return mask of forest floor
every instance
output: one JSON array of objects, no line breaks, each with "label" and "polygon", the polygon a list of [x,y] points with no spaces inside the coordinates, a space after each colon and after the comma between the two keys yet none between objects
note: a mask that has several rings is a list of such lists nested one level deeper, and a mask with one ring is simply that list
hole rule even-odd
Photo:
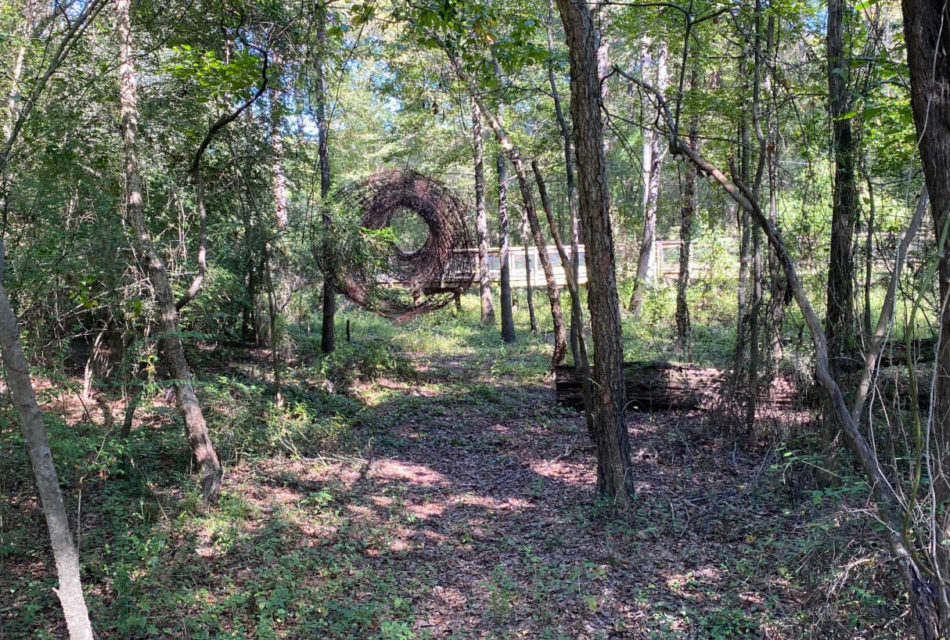
[{"label": "forest floor", "polygon": [[[230,425],[219,447],[227,464],[223,500],[215,509],[201,505],[173,410],[157,396],[141,413],[134,445],[107,444],[94,403],[84,409],[73,396],[43,394],[70,508],[79,515],[84,578],[94,619],[103,638],[765,638],[905,638],[904,602],[863,512],[866,488],[845,479],[830,488],[818,489],[808,460],[787,449],[736,447],[704,414],[629,414],[636,501],[627,514],[594,500],[595,458],[581,414],[555,406],[551,379],[538,368],[510,367],[511,358],[538,356],[510,352],[489,361],[479,352],[408,354],[412,367],[390,367],[372,381],[353,379],[343,391],[299,366],[287,391],[289,407],[267,436],[270,454],[252,453],[252,441],[236,433],[247,421],[235,413],[269,362],[260,351],[220,350],[201,356],[208,385],[202,390],[214,422]],[[44,528],[14,425],[4,412],[2,455],[14,465],[0,485],[0,639],[65,636],[51,588],[55,583]],[[335,445],[317,447],[290,427],[325,418],[304,413],[307,398],[322,398],[327,415],[321,443],[340,412],[348,416]],[[120,405],[110,407],[121,423]]]}]

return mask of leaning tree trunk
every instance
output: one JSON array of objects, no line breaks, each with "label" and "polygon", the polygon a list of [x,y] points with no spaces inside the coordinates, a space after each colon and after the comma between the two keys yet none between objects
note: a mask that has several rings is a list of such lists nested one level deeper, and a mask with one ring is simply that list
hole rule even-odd
[{"label": "leaning tree trunk", "polygon": [[136,141],[138,116],[136,81],[131,35],[130,0],[116,0],[116,23],[119,41],[120,106],[126,176],[126,214],[133,231],[134,250],[146,261],[148,276],[153,289],[162,325],[161,352],[174,379],[178,406],[183,416],[188,440],[202,475],[203,494],[206,501],[213,504],[220,498],[222,469],[212,443],[201,407],[196,396],[178,327],[178,313],[166,267],[146,225],[142,189],[141,168]]},{"label": "leaning tree trunk", "polygon": [[478,243],[479,286],[480,295],[481,321],[485,324],[494,324],[495,316],[491,291],[491,281],[488,266],[488,233],[486,199],[486,191],[483,156],[483,135],[481,121],[481,115],[476,104],[472,100],[472,124],[475,186],[476,220],[476,228]]},{"label": "leaning tree trunk", "polygon": [[[937,242],[945,231],[950,213],[950,92],[947,88],[950,84],[950,18],[945,0],[902,0],[905,36],[911,85],[911,100],[923,169],[931,200],[931,208]],[[950,254],[943,250],[938,269],[938,277],[941,306],[939,348],[935,367],[936,385],[931,444],[936,468],[947,469],[950,464],[950,307],[946,304],[950,291]],[[950,576],[950,548],[946,544],[950,537],[950,508],[940,515],[940,561],[943,577]],[[933,480],[937,504],[946,505],[950,497],[950,480],[945,472]],[[939,613],[939,632],[942,637],[950,634],[950,606],[944,598]]]},{"label": "leaning tree trunk", "polygon": [[[20,343],[17,321],[4,288],[0,282],[0,350],[12,399],[19,417],[49,533],[60,587],[55,592],[61,602],[71,640],[92,640],[94,636],[82,590],[78,552],[73,540],[61,491],[44,424],[31,382],[29,368]],[[3,245],[0,241],[0,280],[2,278]]]},{"label": "leaning tree trunk", "polygon": [[[500,118],[490,109],[479,93],[473,91],[472,94],[479,109],[491,128],[499,145],[513,165],[517,177],[523,205],[545,277],[554,333],[554,345],[551,368],[562,363],[565,359],[567,347],[567,338],[560,301],[560,295],[551,263],[546,250],[546,245],[539,221],[525,163],[519,149],[508,135]],[[452,49],[448,47],[443,48],[457,77],[474,88],[474,83],[462,67]],[[498,67],[496,61],[496,73],[500,73]],[[526,267],[530,266],[526,259]]]},{"label": "leaning tree trunk", "polygon": [[579,211],[585,237],[588,275],[588,301],[594,350],[593,390],[587,424],[597,450],[597,488],[600,493],[613,497],[619,504],[628,505],[633,492],[629,452],[629,437],[624,419],[625,395],[619,298],[617,294],[614,249],[610,218],[601,114],[602,104],[601,86],[597,62],[599,34],[585,0],[556,0],[566,35],[570,55],[571,103],[578,174]]},{"label": "leaning tree trunk", "polygon": [[[815,353],[815,372],[817,380],[842,426],[846,443],[864,474],[874,500],[879,521],[885,525],[880,533],[889,546],[893,559],[904,580],[911,609],[918,624],[919,637],[929,640],[938,638],[938,611],[946,611],[947,607],[937,602],[947,602],[945,585],[940,580],[936,585],[930,578],[910,542],[901,533],[908,523],[904,516],[904,504],[888,480],[872,446],[859,428],[860,406],[856,403],[849,409],[839,386],[830,373],[826,338],[822,324],[815,313],[792,259],[776,227],[759,206],[750,189],[740,182],[735,182],[738,171],[732,166],[733,181],[695,150],[678,139],[672,115],[662,96],[657,94],[664,112],[670,134],[670,148],[674,155],[685,155],[698,169],[718,182],[735,202],[750,215],[765,234],[781,265],[791,292],[810,331]],[[897,261],[881,313],[871,352],[866,357],[860,388],[867,390],[876,362],[876,353],[891,322],[900,271],[914,232],[919,224],[920,216],[916,214],[899,246]],[[950,178],[950,144],[944,148],[944,165]],[[950,78],[946,55],[943,55],[943,78]],[[950,179],[944,185],[945,202],[950,202]],[[635,78],[624,75],[648,91],[653,88]],[[940,132],[950,136],[950,117]],[[944,41],[941,46],[946,50],[950,47],[950,41]],[[913,77],[914,65],[910,65]],[[908,45],[914,41],[907,38]]]}]

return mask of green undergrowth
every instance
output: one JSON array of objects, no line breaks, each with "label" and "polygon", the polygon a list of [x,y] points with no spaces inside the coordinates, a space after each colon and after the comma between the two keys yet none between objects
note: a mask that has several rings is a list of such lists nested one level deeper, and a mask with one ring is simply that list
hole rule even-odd
[{"label": "green undergrowth", "polygon": [[[476,296],[466,296],[461,314],[450,308],[399,325],[353,309],[341,311],[338,348],[331,356],[319,353],[319,334],[295,326],[287,338],[293,349],[282,361],[281,406],[275,402],[272,360],[258,349],[190,344],[198,389],[227,478],[219,506],[203,506],[180,419],[156,381],[147,388],[131,438],[125,443],[105,426],[96,402],[83,411],[72,394],[42,393],[50,439],[71,517],[79,516],[79,541],[89,605],[101,638],[573,638],[585,619],[605,638],[899,638],[904,600],[863,509],[869,490],[842,465],[832,486],[818,483],[810,444],[739,455],[704,429],[637,417],[636,478],[646,483],[626,516],[595,502],[587,485],[565,499],[558,492],[574,490],[564,481],[535,473],[533,465],[553,460],[593,464],[583,422],[576,413],[556,406],[550,397],[550,335],[529,333],[523,296],[516,316],[519,342],[502,345],[496,327],[480,325]],[[27,459],[10,407],[0,408],[0,453],[11,472],[0,475],[0,638],[59,638],[62,629],[45,529],[33,492]],[[642,325],[625,322],[625,339],[653,358],[672,354],[665,297],[650,295]],[[462,487],[414,485],[416,474],[439,467],[444,477],[456,466],[473,466],[500,479],[485,493]],[[438,601],[447,586],[472,598],[471,615],[447,634],[426,626],[438,616],[421,603]],[[373,480],[367,469],[380,458],[405,466],[402,481]],[[707,327],[711,353],[728,349],[727,319]],[[470,559],[463,575],[452,575],[439,562],[462,556]],[[530,506],[504,509],[476,505],[510,499]],[[555,519],[538,525],[543,505],[556,505]],[[420,515],[419,506],[446,504],[439,516]],[[516,493],[508,486],[524,474],[534,474]],[[437,452],[421,459],[420,448]]]}]

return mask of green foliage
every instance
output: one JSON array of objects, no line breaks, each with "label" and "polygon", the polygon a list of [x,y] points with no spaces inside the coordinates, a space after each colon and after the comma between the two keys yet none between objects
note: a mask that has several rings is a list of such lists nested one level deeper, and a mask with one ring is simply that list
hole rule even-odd
[{"label": "green foliage", "polygon": [[357,381],[372,381],[383,376],[391,376],[401,379],[410,380],[414,378],[416,373],[410,360],[393,347],[392,343],[382,339],[341,344],[334,352],[325,356],[317,363],[315,368],[319,375],[329,383],[332,390],[338,393],[347,393]]}]

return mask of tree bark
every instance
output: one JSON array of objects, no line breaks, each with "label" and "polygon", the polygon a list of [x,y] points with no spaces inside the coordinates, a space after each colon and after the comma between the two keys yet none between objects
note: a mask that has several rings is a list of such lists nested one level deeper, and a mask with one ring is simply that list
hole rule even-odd
[{"label": "tree bark", "polygon": [[599,36],[586,0],[556,0],[567,39],[570,58],[573,131],[578,171],[579,212],[586,242],[588,281],[588,302],[594,348],[591,405],[588,415],[588,427],[598,452],[597,489],[622,505],[629,505],[633,493],[629,451],[629,437],[624,418],[625,396],[620,308],[616,285],[616,273],[603,142],[602,99],[597,56]]},{"label": "tree bark", "polygon": [[840,372],[840,360],[853,341],[853,270],[852,241],[858,213],[858,196],[855,173],[855,157],[856,149],[850,118],[843,118],[852,103],[848,86],[850,64],[844,50],[844,22],[845,0],[829,0],[826,40],[828,64],[829,110],[832,122],[832,147],[834,158],[834,167],[830,257],[827,286],[827,307],[825,321],[829,351],[829,365],[836,378]]},{"label": "tree bark", "polygon": [[[950,16],[944,0],[902,0],[905,39],[910,73],[912,109],[919,142],[918,146],[931,203],[931,210],[938,244],[950,215],[950,88]],[[935,402],[932,408],[932,454],[935,468],[947,469],[950,464],[950,307],[946,302],[950,292],[950,255],[942,248],[942,255],[938,267],[938,279],[941,304],[939,345],[935,367],[936,383]],[[940,563],[944,579],[950,578],[950,558],[945,544],[950,537],[950,511],[944,507],[944,513],[940,514],[939,535]],[[937,504],[946,505],[950,495],[950,481],[945,472],[933,479]],[[939,632],[944,635],[950,634],[950,604],[946,597],[946,589],[942,589],[939,617]]]},{"label": "tree bark", "polygon": [[491,280],[488,267],[488,248],[489,244],[488,233],[486,199],[486,191],[483,155],[483,136],[480,111],[472,100],[472,123],[475,189],[476,217],[476,230],[478,243],[479,269],[479,282],[481,317],[481,322],[485,324],[494,324],[495,316],[491,290]]},{"label": "tree bark", "polygon": [[[20,343],[17,321],[5,290],[0,282],[0,347],[9,390],[20,421],[50,537],[60,587],[55,590],[62,606],[71,640],[92,640],[94,636],[82,590],[78,552],[74,543],[42,417],[31,382],[29,368]],[[3,245],[0,241],[0,281],[3,269]]]},{"label": "tree bark", "polygon": [[116,0],[116,24],[119,43],[121,120],[126,176],[126,214],[133,231],[133,247],[146,263],[147,273],[152,286],[162,325],[161,352],[174,379],[178,407],[183,416],[188,440],[201,472],[204,499],[211,504],[220,498],[223,472],[211,440],[201,407],[196,396],[178,328],[178,314],[167,270],[147,228],[142,195],[141,166],[137,148],[138,110],[130,15],[130,0]]},{"label": "tree bark", "polygon": [[[325,74],[326,20],[327,8],[325,4],[317,8],[316,41],[317,48],[316,71],[316,90],[317,102],[315,110],[318,129],[318,151],[320,178],[321,203],[323,207],[322,220],[325,234],[328,239],[332,226],[332,218],[326,202],[329,192],[331,183],[328,140],[329,126],[326,115]],[[335,282],[334,265],[330,264],[324,275],[322,303],[321,350],[326,354],[335,351],[336,286]],[[328,247],[324,247],[324,254],[329,257],[331,253]]]},{"label": "tree bark", "polygon": [[509,256],[510,228],[508,209],[507,183],[508,179],[506,159],[503,152],[498,152],[496,159],[498,190],[497,208],[499,227],[500,292],[501,322],[501,333],[504,343],[512,343],[516,341],[516,336],[513,318],[512,300],[511,293]]},{"label": "tree bark", "polygon": [[[565,186],[568,200],[570,231],[571,256],[570,267],[576,282],[579,276],[579,245],[580,245],[575,178],[574,153],[570,130],[563,112],[554,70],[554,47],[552,31],[553,13],[553,0],[549,0],[549,19],[545,26],[550,59],[547,66],[548,80],[560,134],[562,138],[565,170]],[[575,366],[581,366],[580,343],[583,339],[584,329],[580,295],[572,297],[571,318],[569,333],[570,348]],[[568,268],[565,261],[564,268]]]}]

